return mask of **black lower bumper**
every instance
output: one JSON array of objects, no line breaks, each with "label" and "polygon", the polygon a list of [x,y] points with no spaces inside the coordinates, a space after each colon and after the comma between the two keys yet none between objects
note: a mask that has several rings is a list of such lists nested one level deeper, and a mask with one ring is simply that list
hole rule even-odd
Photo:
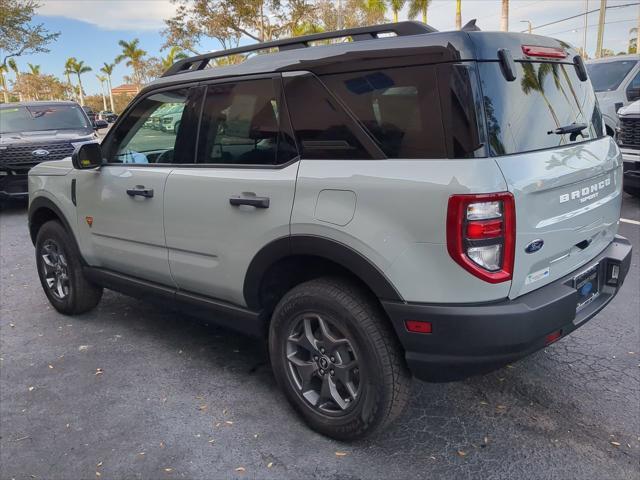
[{"label": "black lower bumper", "polygon": [[[451,381],[494,370],[543,348],[549,343],[548,335],[565,336],[593,317],[613,299],[622,284],[630,266],[632,247],[627,239],[618,236],[605,250],[588,264],[563,278],[516,299],[481,304],[443,305],[390,302],[382,302],[404,347],[407,364],[416,378],[431,381]],[[573,282],[574,276],[597,264],[600,294],[576,313],[578,294]],[[408,319],[431,322],[432,334],[410,333],[404,324]],[[618,279],[614,282],[611,278],[613,265],[618,266]]]},{"label": "black lower bumper", "polygon": [[0,176],[0,200],[17,199],[24,199],[28,198],[28,174],[5,174]]}]

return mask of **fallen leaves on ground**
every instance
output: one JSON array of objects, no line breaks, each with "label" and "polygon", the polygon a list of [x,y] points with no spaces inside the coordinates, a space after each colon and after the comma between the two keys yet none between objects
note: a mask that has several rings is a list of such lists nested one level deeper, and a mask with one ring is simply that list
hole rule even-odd
[{"label": "fallen leaves on ground", "polygon": [[267,465],[267,468],[272,468],[273,466],[273,462],[269,462]]},{"label": "fallen leaves on ground", "polygon": [[238,467],[234,470],[237,472],[238,472],[242,473],[246,471],[247,470],[243,467]]},{"label": "fallen leaves on ground", "polygon": [[167,467],[169,468],[164,468],[164,471],[168,473],[172,472],[173,470],[173,468],[171,468]]},{"label": "fallen leaves on ground", "polygon": [[348,452],[336,451],[335,453],[336,457],[344,457],[348,455]]},{"label": "fallen leaves on ground", "polygon": [[98,375],[102,375],[104,371],[102,368],[97,368],[95,373],[96,377]]},{"label": "fallen leaves on ground", "polygon": [[462,450],[458,450],[457,453],[460,457],[464,457],[468,454],[466,452]]},{"label": "fallen leaves on ground", "polygon": [[34,386],[29,386],[28,389],[29,392],[33,391],[35,388]]},{"label": "fallen leaves on ground", "polygon": [[615,446],[617,447],[621,445],[619,442],[615,441],[611,441],[610,443]]}]

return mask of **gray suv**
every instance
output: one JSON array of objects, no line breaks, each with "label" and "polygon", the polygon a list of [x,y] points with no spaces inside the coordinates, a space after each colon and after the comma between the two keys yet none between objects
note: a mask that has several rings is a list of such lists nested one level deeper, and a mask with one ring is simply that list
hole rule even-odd
[{"label": "gray suv", "polygon": [[[87,312],[98,304],[104,287],[166,304],[268,341],[273,372],[287,399],[314,430],[345,441],[379,431],[400,414],[408,398],[411,377],[432,381],[454,380],[495,369],[551,344],[587,322],[614,298],[627,274],[631,257],[631,243],[617,235],[621,203],[622,159],[618,145],[605,134],[598,103],[581,58],[568,44],[548,38],[523,34],[470,31],[438,32],[424,24],[408,22],[275,41],[180,60],[135,98],[101,142],[81,145],[69,159],[41,164],[30,172],[29,224],[42,286],[51,304],[65,315]],[[180,106],[180,128],[159,132],[148,119],[169,106]],[[232,56],[231,65],[215,66],[215,59]],[[347,36],[352,42],[327,43]]]}]

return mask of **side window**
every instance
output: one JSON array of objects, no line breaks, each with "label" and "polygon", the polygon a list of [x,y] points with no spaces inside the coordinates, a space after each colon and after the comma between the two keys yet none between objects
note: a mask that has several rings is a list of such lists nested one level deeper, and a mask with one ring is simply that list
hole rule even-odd
[{"label": "side window", "polygon": [[279,93],[274,79],[258,79],[225,84],[208,85],[203,109],[198,149],[198,163],[241,165],[279,165],[287,162],[297,155],[293,140],[281,126],[286,123]]},{"label": "side window", "polygon": [[431,68],[408,67],[391,69],[375,70],[325,76],[321,78],[333,93],[343,101],[389,158],[429,158],[445,156],[435,71]]},{"label": "side window", "polygon": [[626,91],[627,100],[631,102],[640,99],[640,72],[638,72],[629,84]]},{"label": "side window", "polygon": [[182,125],[186,119],[189,89],[184,88],[179,90],[165,91],[151,95],[139,102],[118,127],[107,146],[107,159],[109,163],[134,163],[138,164],[159,163],[173,163],[177,144],[177,139]]},{"label": "side window", "polygon": [[373,157],[363,145],[359,138],[363,134],[358,132],[360,128],[344,111],[317,78],[310,75],[293,76],[285,79],[285,91],[289,110],[302,158],[313,159],[369,159]]}]

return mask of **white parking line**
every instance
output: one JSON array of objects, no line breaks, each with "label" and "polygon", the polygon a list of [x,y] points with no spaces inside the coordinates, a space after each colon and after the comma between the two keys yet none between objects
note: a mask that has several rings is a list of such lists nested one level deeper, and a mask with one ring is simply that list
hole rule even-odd
[{"label": "white parking line", "polygon": [[624,223],[627,223],[635,225],[640,225],[640,221],[623,218],[620,218],[620,221]]}]

